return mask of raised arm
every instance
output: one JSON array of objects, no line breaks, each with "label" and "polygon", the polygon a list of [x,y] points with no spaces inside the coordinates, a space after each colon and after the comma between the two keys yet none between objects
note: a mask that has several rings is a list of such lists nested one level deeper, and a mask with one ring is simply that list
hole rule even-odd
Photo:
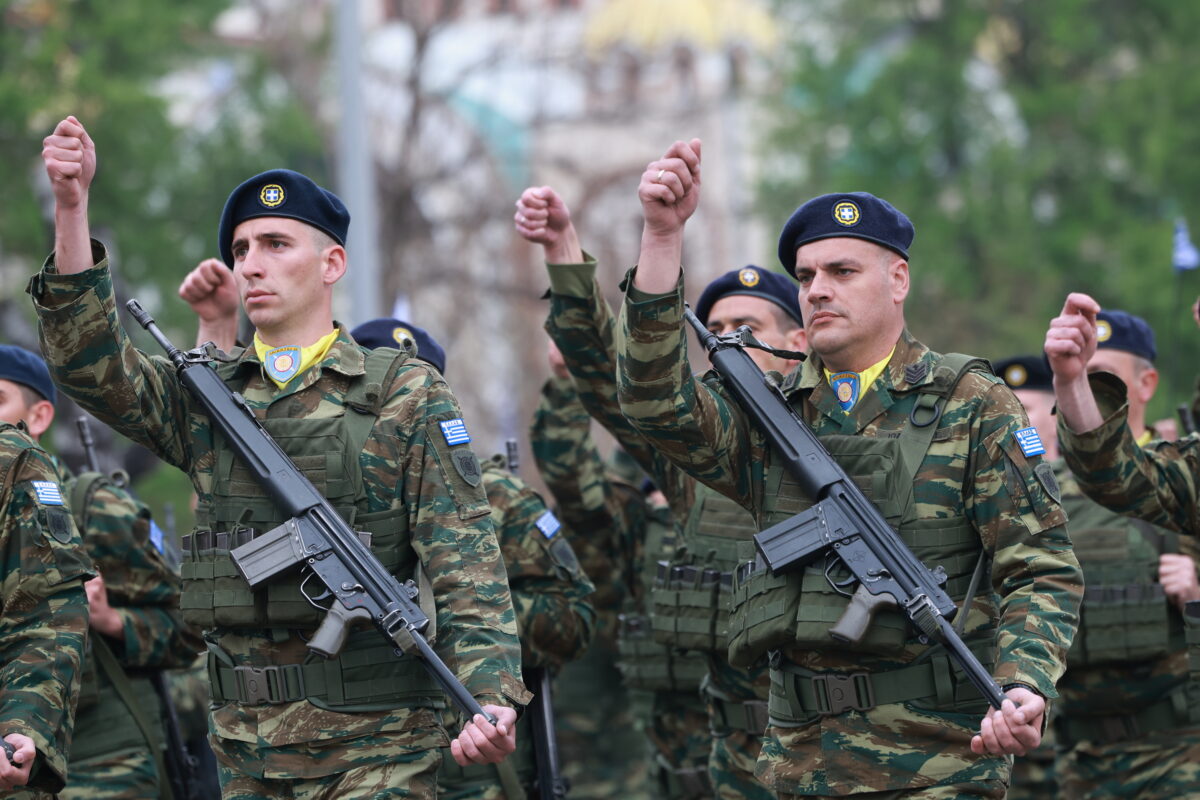
[{"label": "raised arm", "polygon": [[55,242],[56,264],[61,274],[74,274],[94,266],[88,218],[88,194],[96,169],[96,150],[93,142],[81,123],[72,115],[57,124],[52,134],[44,139],[42,155],[54,196]]},{"label": "raised arm", "polygon": [[208,257],[186,275],[178,290],[178,294],[196,313],[199,323],[196,341],[197,345],[212,341],[219,349],[228,352],[237,344],[238,312],[240,304],[231,270],[219,259]]}]

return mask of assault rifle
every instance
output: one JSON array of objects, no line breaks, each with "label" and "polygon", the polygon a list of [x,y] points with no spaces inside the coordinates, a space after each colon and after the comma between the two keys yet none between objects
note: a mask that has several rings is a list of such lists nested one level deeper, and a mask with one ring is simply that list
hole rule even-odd
[{"label": "assault rifle", "polygon": [[430,621],[415,601],[417,589],[411,580],[401,584],[383,565],[263,428],[242,396],[231,391],[210,366],[211,359],[202,347],[184,352],[175,347],[135,299],[126,304],[133,317],[165,349],[182,385],[202,405],[210,419],[278,508],[290,517],[284,524],[231,551],[231,556],[241,575],[252,588],[300,566],[325,587],[325,592],[308,600],[328,612],[307,645],[310,652],[329,659],[341,651],[352,625],[370,621],[391,645],[397,658],[407,653],[417,658],[469,720],[480,714],[494,725],[498,720],[482,708],[421,635]]},{"label": "assault rifle", "polygon": [[[552,694],[552,678],[548,669],[537,667],[526,667],[523,671],[526,683],[534,689],[534,696],[525,711],[530,715],[537,777],[536,792],[539,800],[561,800],[567,796],[569,783],[562,773],[557,744]],[[506,443],[506,465],[509,472],[516,475],[518,469],[518,442],[510,438]]]},{"label": "assault rifle", "polygon": [[[196,800],[200,797],[195,790],[199,786],[198,761],[187,749],[182,734],[177,710],[167,684],[165,672],[161,669],[149,671],[148,678],[163,710],[163,726],[166,739],[166,745],[163,761],[171,795],[176,800]],[[76,422],[88,472],[98,473],[102,472],[87,416],[79,416]],[[143,720],[137,709],[131,708],[130,713],[141,726]],[[156,742],[147,730],[147,745],[152,748],[156,746]],[[122,678],[118,676],[109,676],[115,686]],[[73,510],[82,515],[86,513],[84,509]],[[98,664],[103,668],[105,662],[98,659]],[[114,662],[114,668],[121,669]],[[136,703],[136,697],[129,697]]]},{"label": "assault rifle", "polygon": [[743,348],[750,346],[766,349],[745,326],[726,336],[713,335],[688,308],[684,318],[693,328],[727,390],[766,437],[767,441],[813,503],[810,508],[753,536],[759,556],[774,575],[802,568],[828,552],[841,560],[858,584],[841,619],[829,631],[834,638],[848,642],[859,642],[877,610],[894,607],[902,610],[924,638],[941,643],[992,707],[999,709],[1006,696],[948,621],[959,611],[943,587],[947,577],[942,567],[928,569],[912,552],[825,448],[810,427],[793,410],[778,387],[768,380]]}]

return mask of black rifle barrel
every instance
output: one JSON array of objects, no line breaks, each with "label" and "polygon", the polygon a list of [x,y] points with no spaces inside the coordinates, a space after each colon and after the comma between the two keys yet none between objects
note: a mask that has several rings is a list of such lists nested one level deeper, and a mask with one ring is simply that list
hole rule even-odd
[{"label": "black rifle barrel", "polygon": [[[913,553],[821,443],[810,427],[796,414],[778,387],[773,384],[738,343],[711,333],[689,308],[685,310],[685,320],[696,332],[724,386],[763,434],[782,462],[814,504],[828,501],[844,525],[822,534],[827,546],[820,549],[834,551],[859,581],[860,590],[894,593],[896,604],[923,634],[943,644],[991,706],[998,709],[1005,698],[1001,689],[948,622],[958,609],[943,589],[944,575],[929,570]],[[780,537],[763,537],[788,525],[786,521],[755,536],[756,546],[774,572],[777,566],[764,548],[764,542],[773,541],[777,547]],[[851,548],[866,550],[861,559],[841,557]],[[801,549],[810,560],[814,555],[812,547]],[[864,572],[865,564],[877,565]]]},{"label": "black rifle barrel", "polygon": [[479,714],[495,725],[496,718],[484,710],[420,634],[430,621],[417,604],[263,428],[243,398],[231,391],[204,358],[191,358],[173,345],[135,299],[126,306],[137,322],[161,345],[174,365],[180,382],[204,408],[210,419],[276,505],[288,516],[301,519],[307,524],[295,526],[298,534],[316,537],[317,541],[303,540],[304,551],[314,555],[306,561],[332,595],[348,609],[368,611],[375,626],[389,642],[399,645],[404,631],[410,636],[419,658],[434,679],[470,719]]}]

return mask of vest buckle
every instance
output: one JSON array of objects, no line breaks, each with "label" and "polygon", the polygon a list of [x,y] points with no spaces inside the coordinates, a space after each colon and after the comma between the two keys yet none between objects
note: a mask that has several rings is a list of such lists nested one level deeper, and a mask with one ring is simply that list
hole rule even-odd
[{"label": "vest buckle", "polygon": [[817,712],[822,716],[830,716],[840,714],[848,710],[867,711],[876,707],[870,674],[863,672],[847,674],[835,673],[826,673],[815,675],[811,678],[813,693],[817,706]]},{"label": "vest buckle", "polygon": [[299,665],[289,665],[279,666],[273,665],[264,667],[235,666],[233,670],[238,703],[245,705],[279,704],[297,701],[307,696],[305,689],[303,671]]}]

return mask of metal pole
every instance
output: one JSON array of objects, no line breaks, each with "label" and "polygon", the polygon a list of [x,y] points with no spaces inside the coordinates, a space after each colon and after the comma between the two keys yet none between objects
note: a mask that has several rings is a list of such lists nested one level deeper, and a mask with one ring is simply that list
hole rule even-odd
[{"label": "metal pole", "polygon": [[341,305],[347,312],[338,316],[345,324],[352,326],[382,314],[378,224],[373,162],[368,133],[368,119],[363,98],[361,53],[363,48],[359,3],[355,0],[338,0],[336,13],[335,49],[341,110],[337,133],[338,192],[348,207],[352,221],[348,240],[350,303]]}]

